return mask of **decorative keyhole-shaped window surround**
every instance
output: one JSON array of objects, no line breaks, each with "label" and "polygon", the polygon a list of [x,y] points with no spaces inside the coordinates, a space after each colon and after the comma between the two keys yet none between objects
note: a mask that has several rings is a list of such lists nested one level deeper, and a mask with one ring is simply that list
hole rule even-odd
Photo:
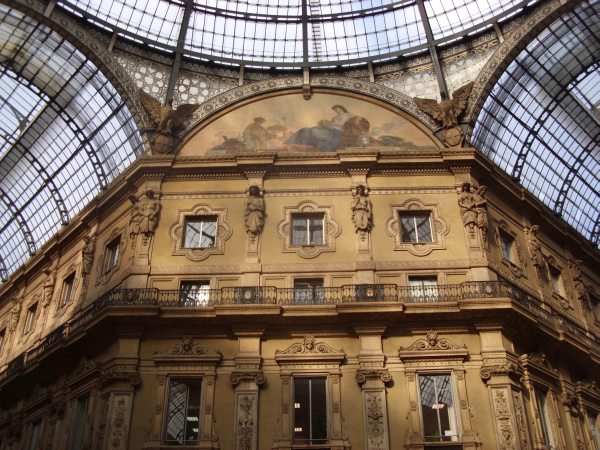
[{"label": "decorative keyhole-shaped window surround", "polygon": [[[425,203],[418,199],[410,199],[400,204],[391,205],[391,216],[386,223],[386,230],[389,236],[393,238],[394,242],[394,250],[399,251],[407,251],[411,254],[417,256],[425,256],[436,250],[441,250],[446,249],[446,237],[450,231],[446,221],[441,218],[437,204],[433,203]],[[403,242],[400,218],[401,214],[410,212],[429,213],[430,217],[432,242]]]},{"label": "decorative keyhole-shaped window surround", "polygon": [[[227,219],[227,210],[219,208],[212,208],[208,205],[201,204],[187,210],[177,210],[178,221],[171,226],[170,232],[172,243],[172,255],[183,256],[192,261],[202,261],[215,254],[225,254],[225,243],[232,235],[232,228]],[[217,228],[215,242],[214,246],[202,248],[186,248],[183,241],[184,237],[186,218],[204,216],[217,218]]]},{"label": "decorative keyhole-shaped window surround", "polygon": [[[322,253],[335,251],[336,239],[342,232],[341,227],[334,219],[334,205],[320,206],[310,201],[304,201],[297,205],[283,208],[283,219],[278,225],[278,231],[283,243],[283,252],[292,253],[297,253],[300,257],[308,259],[316,257]],[[292,244],[292,216],[295,214],[314,214],[317,213],[323,214],[324,226],[324,241],[323,245],[304,245],[296,246]]]}]

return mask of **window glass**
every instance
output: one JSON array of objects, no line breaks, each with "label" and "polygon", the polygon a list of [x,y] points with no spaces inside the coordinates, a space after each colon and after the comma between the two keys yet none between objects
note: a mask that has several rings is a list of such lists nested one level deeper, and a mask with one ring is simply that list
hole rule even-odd
[{"label": "window glass", "polygon": [[39,450],[39,444],[41,432],[41,421],[36,421],[36,422],[32,424],[32,426],[29,444],[28,449],[31,450]]},{"label": "window glass", "polygon": [[552,284],[553,292],[564,297],[565,295],[563,280],[562,275],[560,269],[553,266],[549,266],[549,271]]},{"label": "window glass", "polygon": [[589,411],[588,415],[588,419],[592,438],[598,448],[600,448],[600,414],[592,411]]},{"label": "window glass", "polygon": [[181,283],[180,296],[180,301],[187,306],[203,306],[208,304],[210,296],[210,283],[207,281],[185,281]]},{"label": "window glass", "polygon": [[294,440],[312,443],[318,443],[327,440],[327,415],[326,392],[326,378],[322,377],[317,377],[313,378],[294,378]]},{"label": "window glass", "polygon": [[502,256],[509,261],[514,262],[514,238],[510,235],[500,230],[500,240]]},{"label": "window glass", "polygon": [[451,382],[451,376],[448,374],[441,374],[437,375],[419,375],[419,387],[423,425],[423,430],[425,441],[434,442],[457,441],[458,437]]},{"label": "window glass", "polygon": [[118,264],[119,257],[120,243],[120,236],[119,236],[108,243],[106,247],[104,265],[104,273],[107,273],[114,269]]},{"label": "window glass", "polygon": [[63,285],[61,301],[61,305],[65,305],[70,302],[73,292],[74,285],[75,279],[75,273],[73,273],[63,280]]},{"label": "window glass", "polygon": [[0,329],[0,354],[2,353],[3,349],[6,332],[6,329],[2,329],[1,331]]},{"label": "window glass", "polygon": [[426,212],[419,212],[417,213],[400,213],[401,238],[402,242],[415,243],[421,243],[432,242],[432,230],[431,226],[430,213]]},{"label": "window glass", "polygon": [[210,248],[215,246],[217,233],[217,216],[198,216],[185,219],[184,248]]},{"label": "window glass", "polygon": [[548,397],[546,392],[540,390],[536,390],[536,398],[543,436],[545,444],[553,448],[555,444],[553,434],[550,425],[551,424]]},{"label": "window glass", "polygon": [[167,413],[165,427],[165,440],[170,443],[174,443],[183,444],[197,442],[199,435],[200,419],[201,379],[180,380],[182,379],[170,379],[169,386]]},{"label": "window glass", "polygon": [[410,296],[413,300],[421,302],[436,301],[439,295],[437,281],[437,277],[433,276],[409,276],[409,290]]},{"label": "window glass", "polygon": [[69,446],[70,450],[80,450],[84,448],[85,440],[88,424],[88,409],[89,397],[86,395],[77,399],[75,404],[72,422],[72,425],[70,433],[71,439],[70,438],[71,445]]},{"label": "window glass", "polygon": [[24,332],[25,334],[30,332],[33,328],[34,323],[37,310],[37,302],[33,304],[27,309],[25,320],[24,328]]},{"label": "window glass", "polygon": [[324,245],[324,216],[321,212],[316,214],[292,214],[292,232],[291,241],[293,246],[312,245]]},{"label": "window glass", "polygon": [[294,279],[294,303],[301,304],[306,304],[323,303],[324,301],[323,279]]}]

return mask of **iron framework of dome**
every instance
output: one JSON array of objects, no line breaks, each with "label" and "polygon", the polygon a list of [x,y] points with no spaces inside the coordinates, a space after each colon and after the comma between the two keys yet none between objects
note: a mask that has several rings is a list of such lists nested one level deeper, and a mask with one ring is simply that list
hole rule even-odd
[{"label": "iron framework of dome", "polygon": [[322,0],[240,0],[236,1],[110,0],[63,0],[58,2],[62,7],[87,20],[126,39],[167,51],[175,51],[180,40],[183,54],[189,57],[235,64],[284,67],[348,65],[373,60],[382,60],[427,50],[430,45],[441,45],[492,26],[496,22],[510,17],[535,2],[518,0]]},{"label": "iron framework of dome", "polygon": [[[0,278],[6,279],[140,155],[143,149],[141,132],[125,100],[109,79],[79,48],[48,26],[0,2]],[[212,1],[200,2],[168,0],[62,0],[55,5],[99,31],[171,58],[173,69],[166,98],[170,98],[181,58],[260,68],[284,68],[350,66],[429,52],[441,92],[447,91],[435,50],[492,27],[532,7],[538,1],[464,0],[339,1],[283,0]],[[472,141],[480,150],[594,244],[600,244],[600,155],[599,151],[600,1],[584,1],[543,30],[514,60],[497,81],[476,119]]]}]

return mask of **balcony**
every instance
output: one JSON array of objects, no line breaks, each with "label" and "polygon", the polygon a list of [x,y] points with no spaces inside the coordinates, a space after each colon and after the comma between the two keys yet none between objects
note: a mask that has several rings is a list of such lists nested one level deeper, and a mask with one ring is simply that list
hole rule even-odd
[{"label": "balcony", "polygon": [[14,358],[0,374],[0,381],[18,375],[55,349],[68,343],[76,335],[81,335],[89,325],[111,309],[150,307],[167,310],[207,311],[232,307],[242,308],[263,305],[286,309],[328,306],[334,308],[344,305],[353,305],[360,307],[396,305],[404,309],[420,309],[427,308],[442,311],[442,307],[450,305],[465,307],[470,304],[486,309],[494,302],[504,302],[504,308],[511,308],[528,317],[551,334],[562,340],[568,339],[580,346],[590,348],[597,347],[600,340],[571,318],[567,317],[523,290],[505,281],[478,281],[459,284],[430,286],[426,288],[388,284],[372,284],[346,285],[338,287],[282,288],[267,286],[229,287],[218,289],[204,289],[197,296],[180,290],[137,289],[115,289],[107,292],[95,301],[79,311],[68,320],[47,335],[38,345]]}]

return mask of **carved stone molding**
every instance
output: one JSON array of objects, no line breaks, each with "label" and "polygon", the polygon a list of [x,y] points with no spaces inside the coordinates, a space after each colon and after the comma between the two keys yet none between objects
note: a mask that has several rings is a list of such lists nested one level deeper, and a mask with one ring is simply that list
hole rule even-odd
[{"label": "carved stone molding", "polygon": [[358,369],[356,373],[356,380],[359,386],[363,386],[368,380],[372,380],[381,381],[385,385],[390,387],[393,383],[393,379],[391,375],[387,369]]},{"label": "carved stone molding", "polygon": [[[178,221],[171,226],[170,233],[172,244],[172,255],[184,256],[191,261],[202,261],[214,254],[224,254],[225,250],[225,242],[231,237],[233,232],[231,226],[227,220],[227,210],[219,208],[211,208],[210,206],[201,204],[194,207],[188,210],[177,210]],[[211,216],[217,218],[217,230],[215,243],[212,247],[202,248],[185,248],[183,243],[185,228],[185,223],[186,217],[197,217],[200,216]]]},{"label": "carved stone molding", "polygon": [[170,350],[170,354],[175,355],[201,355],[207,353],[205,349],[199,345],[195,344],[193,338],[189,337],[182,337],[180,342],[174,345],[174,347]]},{"label": "carved stone molding", "polygon": [[488,233],[488,224],[487,201],[485,197],[487,189],[485,185],[477,185],[467,182],[463,182],[458,191],[458,204],[460,208],[463,223],[467,237],[471,245],[476,242],[478,232],[481,239],[481,244],[483,249],[487,249]]},{"label": "carved stone molding", "polygon": [[430,330],[427,333],[425,338],[418,339],[406,348],[400,348],[399,354],[400,360],[425,360],[429,358],[437,359],[458,360],[464,361],[468,356],[468,352],[465,345],[462,346],[450,343],[447,338],[441,338],[436,331]]},{"label": "carved stone molding", "polygon": [[253,371],[246,371],[236,370],[230,375],[230,380],[233,387],[239,386],[238,385],[243,382],[249,382],[254,383],[259,387],[264,385],[266,381],[263,372],[259,370]]},{"label": "carved stone molding", "polygon": [[485,365],[481,367],[480,372],[480,376],[482,380],[486,383],[496,376],[504,376],[515,377],[519,376],[521,371],[519,367],[515,364],[508,362],[507,363],[498,365]]},{"label": "carved stone molding", "polygon": [[[279,223],[277,228],[283,244],[283,252],[290,253],[294,253],[303,258],[309,259],[314,258],[325,252],[334,252],[336,248],[336,238],[340,236],[342,231],[341,226],[334,220],[335,214],[333,205],[325,206],[320,206],[313,202],[309,201],[304,201],[297,205],[289,207],[284,207],[282,212],[283,220]],[[292,244],[291,235],[292,215],[298,213],[319,213],[323,214],[324,226],[325,230],[324,235],[324,245],[304,245],[296,246]]]},{"label": "carved stone molding", "polygon": [[[449,233],[450,229],[446,221],[440,216],[437,204],[425,203],[418,199],[413,198],[405,201],[401,204],[391,205],[391,216],[386,223],[386,230],[388,235],[394,239],[394,250],[401,251],[407,251],[411,254],[417,256],[425,256],[436,250],[441,250],[446,249],[446,237]],[[430,214],[432,237],[432,242],[415,243],[402,241],[400,221],[400,215],[407,212],[426,212]]]}]

